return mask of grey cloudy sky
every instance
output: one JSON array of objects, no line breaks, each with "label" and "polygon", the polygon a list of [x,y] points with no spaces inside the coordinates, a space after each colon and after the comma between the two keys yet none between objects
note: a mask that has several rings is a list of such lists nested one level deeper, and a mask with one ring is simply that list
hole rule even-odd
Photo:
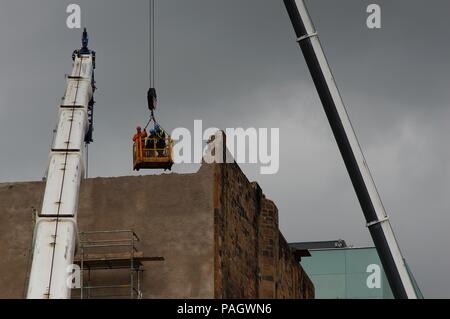
[{"label": "grey cloudy sky", "polygon": [[[325,240],[342,238],[356,246],[372,245],[361,211],[302,55],[296,43],[293,31],[281,0],[156,0],[157,86],[159,101],[158,119],[169,130],[179,127],[193,128],[194,119],[202,119],[205,127],[279,127],[281,134],[280,173],[270,176],[258,174],[259,166],[243,165],[249,179],[258,181],[265,192],[279,207],[281,228],[289,241]],[[450,69],[450,21],[448,17],[450,3],[444,0],[414,1],[315,0],[307,2],[328,58],[404,254],[426,297],[450,297],[450,279],[447,273],[450,262],[450,213],[450,153],[447,147],[449,133]],[[45,174],[57,107],[65,89],[64,74],[71,71],[71,52],[80,45],[80,31],[65,28],[66,5],[75,1],[82,6],[82,23],[90,29],[92,46],[98,53],[96,78],[98,82],[94,143],[90,149],[90,176],[132,175],[130,138],[137,123],[145,121],[148,81],[148,0],[96,0],[0,0],[0,182],[38,180]],[[367,4],[375,2],[382,6],[382,30],[368,30],[365,26]],[[196,167],[184,166],[174,168],[176,172],[194,171]]]}]

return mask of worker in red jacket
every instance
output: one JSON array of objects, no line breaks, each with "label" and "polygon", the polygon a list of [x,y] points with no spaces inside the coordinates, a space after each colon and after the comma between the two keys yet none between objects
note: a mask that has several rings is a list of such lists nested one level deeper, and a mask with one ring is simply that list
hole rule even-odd
[{"label": "worker in red jacket", "polygon": [[145,145],[144,140],[147,136],[147,133],[145,129],[143,131],[142,128],[139,126],[136,128],[137,132],[133,137],[133,142],[135,142],[136,148],[138,151],[139,157],[142,157],[144,146]]}]

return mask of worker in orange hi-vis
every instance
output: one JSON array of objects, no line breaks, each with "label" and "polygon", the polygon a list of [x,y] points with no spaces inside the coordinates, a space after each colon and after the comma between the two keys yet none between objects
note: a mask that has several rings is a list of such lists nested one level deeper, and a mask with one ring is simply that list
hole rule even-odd
[{"label": "worker in orange hi-vis", "polygon": [[145,128],[142,132],[142,128],[139,126],[136,128],[137,132],[133,137],[133,140],[135,143],[137,150],[139,150],[138,154],[142,159],[142,155],[144,147],[144,140],[147,136],[147,134]]}]

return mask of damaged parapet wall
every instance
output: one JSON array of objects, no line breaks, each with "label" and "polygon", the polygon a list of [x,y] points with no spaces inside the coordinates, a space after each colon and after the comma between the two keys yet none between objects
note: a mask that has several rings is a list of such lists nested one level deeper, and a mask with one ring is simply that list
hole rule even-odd
[{"label": "damaged parapet wall", "polygon": [[[95,231],[133,229],[141,239],[139,249],[147,256],[163,256],[166,261],[145,263],[141,283],[141,290],[144,298],[314,298],[314,287],[291,252],[286,242],[278,229],[278,212],[274,203],[265,198],[258,184],[249,182],[237,164],[204,164],[196,174],[174,174],[153,176],[90,179],[83,181],[80,194],[79,231]],[[34,208],[40,208],[44,184],[39,182],[0,184],[0,298],[24,298],[32,243]],[[117,274],[112,270],[102,275],[103,283],[113,282]],[[222,137],[220,131],[216,136]]]},{"label": "damaged parapet wall", "polygon": [[[214,165],[214,176],[216,180],[214,184],[215,248],[215,298],[289,298],[293,299],[308,298],[314,298],[314,288],[311,282],[293,255],[286,241],[278,229],[278,210],[274,203],[264,196],[261,189],[257,183],[250,183],[237,164],[231,164]],[[226,153],[226,138],[223,132],[218,132],[215,136],[215,146],[222,152]],[[226,155],[222,154],[222,161],[226,162]]]}]

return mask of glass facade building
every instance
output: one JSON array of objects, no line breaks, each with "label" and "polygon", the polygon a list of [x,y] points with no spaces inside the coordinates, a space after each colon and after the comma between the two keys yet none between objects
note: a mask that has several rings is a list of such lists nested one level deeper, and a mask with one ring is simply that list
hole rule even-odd
[{"label": "glass facade building", "polygon": [[[315,295],[317,299],[392,299],[393,295],[388,282],[376,250],[374,247],[357,248],[346,247],[344,241],[338,241],[334,243],[342,243],[329,248],[320,248],[312,249],[308,248],[308,243],[294,244],[290,245],[297,250],[299,245],[303,245],[301,249],[307,249],[312,257],[303,257],[301,260],[301,265],[312,281],[315,287]],[[415,285],[416,291],[419,297],[423,297],[410,271],[409,273]],[[311,247],[321,247],[316,243]]]}]

